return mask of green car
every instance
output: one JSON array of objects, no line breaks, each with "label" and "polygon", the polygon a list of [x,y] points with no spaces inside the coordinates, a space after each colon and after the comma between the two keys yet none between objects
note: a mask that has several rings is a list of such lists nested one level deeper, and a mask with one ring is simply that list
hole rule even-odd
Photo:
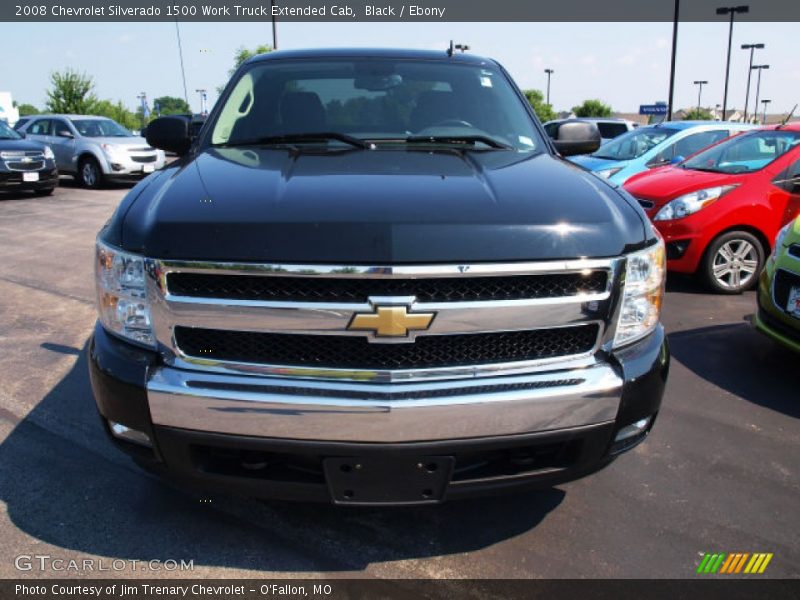
[{"label": "green car", "polygon": [[761,274],[758,295],[758,309],[755,321],[757,329],[784,345],[800,353],[800,216],[780,230],[775,241],[775,250],[766,263],[765,268]]}]

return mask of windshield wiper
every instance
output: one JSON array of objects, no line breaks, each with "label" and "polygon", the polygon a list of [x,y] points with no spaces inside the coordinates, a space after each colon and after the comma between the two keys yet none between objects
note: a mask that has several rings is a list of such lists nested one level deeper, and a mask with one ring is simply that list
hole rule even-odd
[{"label": "windshield wiper", "polygon": [[434,143],[457,144],[468,144],[473,145],[477,143],[481,143],[492,148],[496,149],[513,150],[511,146],[488,136],[480,135],[450,136],[424,136],[423,135],[406,137],[404,141],[411,144],[418,143]]},{"label": "windshield wiper", "polygon": [[369,149],[374,146],[361,139],[346,134],[335,132],[316,132],[312,133],[288,134],[241,140],[230,141],[225,143],[213,145],[226,147],[256,145],[290,145],[296,143],[308,143],[335,140],[362,149]]}]

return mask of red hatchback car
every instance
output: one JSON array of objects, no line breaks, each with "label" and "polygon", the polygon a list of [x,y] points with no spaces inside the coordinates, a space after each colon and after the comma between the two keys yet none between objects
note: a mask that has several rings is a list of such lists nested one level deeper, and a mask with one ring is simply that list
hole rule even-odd
[{"label": "red hatchback car", "polygon": [[739,293],[755,285],[778,229],[800,214],[800,122],[786,125],[755,130],[729,138],[699,152],[680,163],[639,174],[629,179],[623,187],[637,199],[665,239],[667,250],[667,268],[673,272],[696,273],[715,291],[728,294]]}]

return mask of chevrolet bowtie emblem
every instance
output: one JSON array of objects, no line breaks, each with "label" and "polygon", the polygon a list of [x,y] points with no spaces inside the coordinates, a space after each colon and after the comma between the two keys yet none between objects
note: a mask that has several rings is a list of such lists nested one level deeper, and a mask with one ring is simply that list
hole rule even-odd
[{"label": "chevrolet bowtie emblem", "polygon": [[376,306],[373,313],[355,313],[348,326],[348,330],[372,331],[376,337],[408,337],[410,330],[428,330],[436,314],[432,312],[409,313],[407,306]]}]

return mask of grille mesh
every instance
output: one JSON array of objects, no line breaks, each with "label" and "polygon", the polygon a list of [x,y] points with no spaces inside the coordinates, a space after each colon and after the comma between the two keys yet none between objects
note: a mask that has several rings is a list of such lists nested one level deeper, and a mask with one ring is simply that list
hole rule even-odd
[{"label": "grille mesh", "polygon": [[573,296],[583,293],[598,293],[606,290],[608,273],[603,270],[593,270],[586,274],[572,273],[463,278],[387,279],[356,278],[350,279],[302,277],[170,273],[166,281],[170,294],[181,296],[262,301],[328,302],[366,303],[369,296],[415,296],[419,302],[447,302],[492,301]]},{"label": "grille mesh", "polygon": [[210,329],[175,327],[176,344],[187,355],[205,359],[304,367],[368,369],[384,370],[449,367],[533,360],[573,355],[592,351],[598,336],[597,323],[575,326],[525,331],[419,337],[414,343],[388,344],[370,343],[363,337],[317,335],[298,335],[229,331]]}]

